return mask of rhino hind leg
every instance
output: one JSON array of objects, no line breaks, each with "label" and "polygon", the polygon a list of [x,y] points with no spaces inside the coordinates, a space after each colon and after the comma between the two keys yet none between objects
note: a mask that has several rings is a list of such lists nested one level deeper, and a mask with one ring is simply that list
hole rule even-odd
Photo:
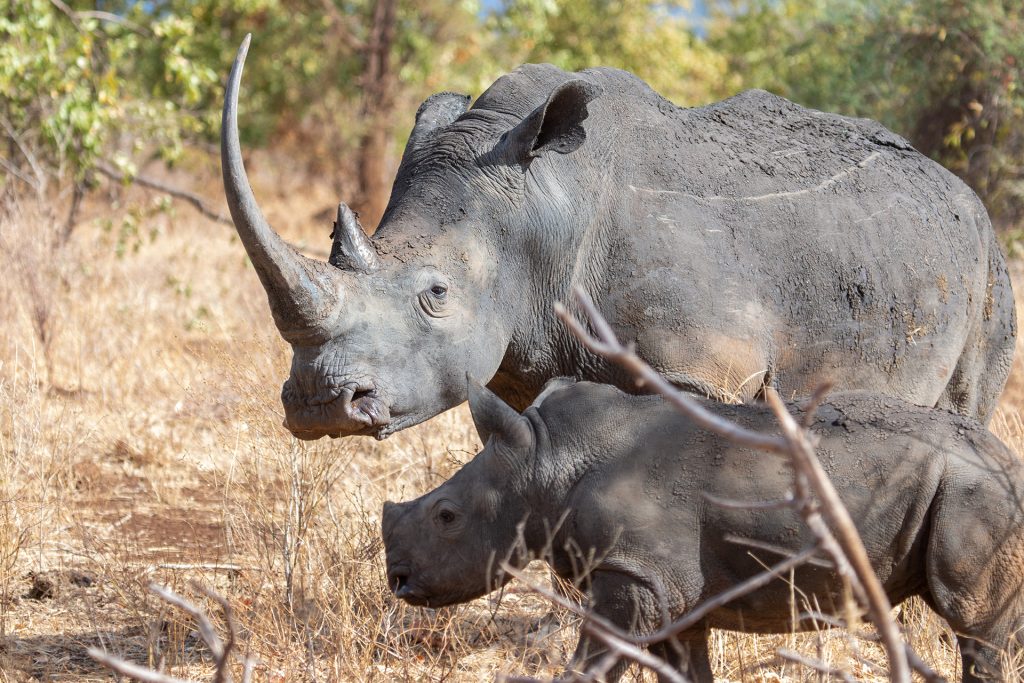
[{"label": "rhino hind leg", "polygon": [[1009,276],[1000,248],[994,239],[989,247],[989,269],[986,289],[961,355],[946,387],[936,406],[974,417],[987,424],[992,417],[1010,372],[1014,353],[1017,332],[1015,303]]}]

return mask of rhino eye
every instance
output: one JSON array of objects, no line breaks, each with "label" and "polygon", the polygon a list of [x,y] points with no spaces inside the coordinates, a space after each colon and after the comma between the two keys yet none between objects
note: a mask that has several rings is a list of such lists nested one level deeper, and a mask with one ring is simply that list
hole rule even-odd
[{"label": "rhino eye", "polygon": [[447,305],[447,301],[448,288],[446,284],[440,283],[436,283],[428,289],[422,291],[419,295],[420,304],[423,310],[430,316],[436,318],[441,318],[452,314]]},{"label": "rhino eye", "polygon": [[451,510],[443,509],[438,514],[438,519],[444,524],[452,524],[455,520],[455,514]]}]

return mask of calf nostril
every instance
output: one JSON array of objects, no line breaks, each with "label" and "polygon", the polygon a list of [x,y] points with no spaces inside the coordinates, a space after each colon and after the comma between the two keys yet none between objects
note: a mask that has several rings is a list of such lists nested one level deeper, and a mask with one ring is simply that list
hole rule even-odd
[{"label": "calf nostril", "polygon": [[389,586],[394,593],[398,593],[407,586],[408,578],[409,574],[407,570],[391,570],[389,577]]}]

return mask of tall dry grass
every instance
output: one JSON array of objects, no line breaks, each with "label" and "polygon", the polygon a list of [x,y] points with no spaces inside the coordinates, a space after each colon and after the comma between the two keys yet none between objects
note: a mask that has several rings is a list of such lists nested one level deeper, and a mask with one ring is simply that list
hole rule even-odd
[{"label": "tall dry grass", "polygon": [[[575,644],[576,622],[513,584],[503,595],[433,612],[396,603],[385,586],[378,517],[383,501],[411,498],[443,481],[480,446],[465,410],[457,409],[381,443],[366,438],[298,443],[282,429],[278,389],[288,369],[289,354],[273,328],[263,293],[232,231],[132,192],[110,204],[88,206],[92,216],[64,242],[61,222],[42,206],[9,207],[0,217],[0,610],[0,680],[106,680],[109,675],[84,655],[84,647],[95,645],[134,661],[202,679],[212,666],[191,624],[146,592],[150,581],[164,583],[202,604],[190,581],[197,580],[229,597],[243,626],[242,650],[259,658],[259,681],[488,680],[500,672],[546,676],[557,674]],[[882,651],[835,629],[816,633],[771,637],[715,633],[713,663],[721,680],[819,680],[815,672],[774,663],[773,652],[782,645],[846,670],[861,680],[882,680],[878,671],[859,659],[884,665]],[[934,666],[954,678],[959,664],[954,642],[940,621],[918,603],[909,603],[902,618],[915,648]],[[326,249],[327,225],[303,233],[287,196],[269,200],[268,213],[297,241]],[[1024,390],[1016,382],[994,425],[1017,450],[1024,450],[1024,429],[1016,404]],[[305,206],[311,216],[324,206],[313,199]]]}]

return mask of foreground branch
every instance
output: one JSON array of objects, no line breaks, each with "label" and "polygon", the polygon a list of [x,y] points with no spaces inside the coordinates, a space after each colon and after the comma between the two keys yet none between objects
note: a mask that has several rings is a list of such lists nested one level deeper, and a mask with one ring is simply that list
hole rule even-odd
[{"label": "foreground branch", "polygon": [[581,629],[609,649],[610,654],[614,653],[616,657],[630,660],[657,673],[659,680],[669,681],[673,683],[688,683],[687,679],[666,661],[650,653],[633,638],[606,620],[588,611],[569,599],[532,582],[522,571],[504,562],[501,569],[521,582],[531,590],[545,597],[553,603],[583,618]]},{"label": "foreground branch", "polygon": [[598,336],[591,336],[563,305],[555,303],[554,308],[555,314],[586,347],[596,354],[621,365],[636,377],[639,386],[647,386],[664,397],[684,415],[692,420],[699,426],[741,445],[780,454],[787,453],[787,445],[784,439],[746,429],[707,410],[696,400],[670,383],[635,354],[632,349],[622,345],[589,296],[577,287],[574,291],[578,303],[591,322]]},{"label": "foreground branch", "polygon": [[[151,584],[149,589],[164,601],[188,613],[195,619],[198,633],[211,652],[215,665],[213,683],[232,683],[231,662],[237,639],[238,627],[230,604],[225,598],[206,588],[197,587],[203,594],[218,603],[224,614],[227,630],[227,642],[222,641],[213,625],[203,610],[167,587]],[[194,682],[173,677],[146,667],[128,662],[97,648],[93,647],[86,650],[89,656],[108,668],[127,677],[146,683],[192,683]],[[256,660],[249,656],[242,658],[243,670],[240,683],[250,683]]]},{"label": "foreground branch", "polygon": [[790,455],[795,467],[807,478],[810,487],[820,502],[820,512],[824,516],[846,559],[856,576],[864,593],[863,598],[869,617],[877,629],[889,660],[891,681],[910,682],[910,672],[904,643],[891,613],[892,607],[881,583],[872,567],[862,540],[849,513],[816,456],[806,430],[800,427],[789,412],[775,390],[770,388],[766,395],[767,401],[776,417],[791,448]]}]

